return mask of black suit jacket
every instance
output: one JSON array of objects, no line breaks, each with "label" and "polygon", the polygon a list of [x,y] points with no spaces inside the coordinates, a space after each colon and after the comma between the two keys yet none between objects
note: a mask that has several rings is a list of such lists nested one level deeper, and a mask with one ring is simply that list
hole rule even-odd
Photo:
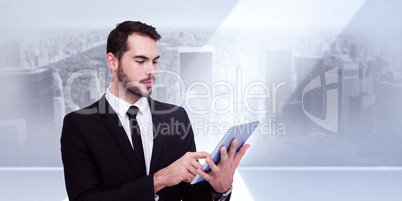
[{"label": "black suit jacket", "polygon": [[[99,101],[86,108],[65,115],[61,139],[61,150],[64,169],[66,188],[70,201],[81,200],[108,201],[112,200],[117,201],[123,200],[154,201],[153,174],[159,170],[169,165],[187,152],[192,152],[196,151],[193,132],[187,114],[183,108],[149,99],[154,130],[154,142],[150,170],[150,174],[146,176],[145,170],[138,165],[138,161],[125,132],[116,113],[112,110],[104,95]],[[167,187],[158,192],[161,201],[190,200],[212,200],[208,181],[193,185],[182,182],[172,187]]]}]

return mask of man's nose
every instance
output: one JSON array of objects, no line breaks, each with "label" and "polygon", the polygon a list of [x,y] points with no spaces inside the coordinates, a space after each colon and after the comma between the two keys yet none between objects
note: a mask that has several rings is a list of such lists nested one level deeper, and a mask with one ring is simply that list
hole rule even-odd
[{"label": "man's nose", "polygon": [[149,61],[145,67],[145,74],[147,75],[151,74],[154,69],[154,65],[152,61]]}]

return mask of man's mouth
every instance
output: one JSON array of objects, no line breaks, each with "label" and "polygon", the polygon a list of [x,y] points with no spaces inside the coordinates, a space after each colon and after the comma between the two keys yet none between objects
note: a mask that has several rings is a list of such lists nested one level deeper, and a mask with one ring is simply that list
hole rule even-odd
[{"label": "man's mouth", "polygon": [[154,83],[155,77],[152,75],[148,76],[147,78],[140,80],[140,84],[141,83],[147,87],[148,88],[152,87],[153,83]]},{"label": "man's mouth", "polygon": [[152,87],[153,83],[153,80],[144,80],[146,81],[141,81],[141,83],[145,85],[147,87]]}]

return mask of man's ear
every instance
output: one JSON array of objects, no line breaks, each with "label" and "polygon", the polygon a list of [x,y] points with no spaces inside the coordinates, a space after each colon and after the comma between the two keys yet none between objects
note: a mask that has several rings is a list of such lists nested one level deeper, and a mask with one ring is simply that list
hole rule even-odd
[{"label": "man's ear", "polygon": [[109,52],[106,56],[106,61],[108,66],[112,71],[116,71],[118,68],[118,60],[114,55],[114,54]]}]

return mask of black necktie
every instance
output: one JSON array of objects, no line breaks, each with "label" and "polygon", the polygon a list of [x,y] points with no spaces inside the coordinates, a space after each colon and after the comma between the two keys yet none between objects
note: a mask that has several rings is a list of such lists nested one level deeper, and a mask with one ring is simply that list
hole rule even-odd
[{"label": "black necktie", "polygon": [[145,163],[144,155],[141,137],[141,134],[138,122],[137,121],[136,116],[138,112],[139,109],[135,106],[131,106],[127,112],[127,114],[129,118],[130,123],[132,140],[133,144],[134,150],[138,159],[140,163],[140,168],[143,172],[144,176],[146,176]]}]

